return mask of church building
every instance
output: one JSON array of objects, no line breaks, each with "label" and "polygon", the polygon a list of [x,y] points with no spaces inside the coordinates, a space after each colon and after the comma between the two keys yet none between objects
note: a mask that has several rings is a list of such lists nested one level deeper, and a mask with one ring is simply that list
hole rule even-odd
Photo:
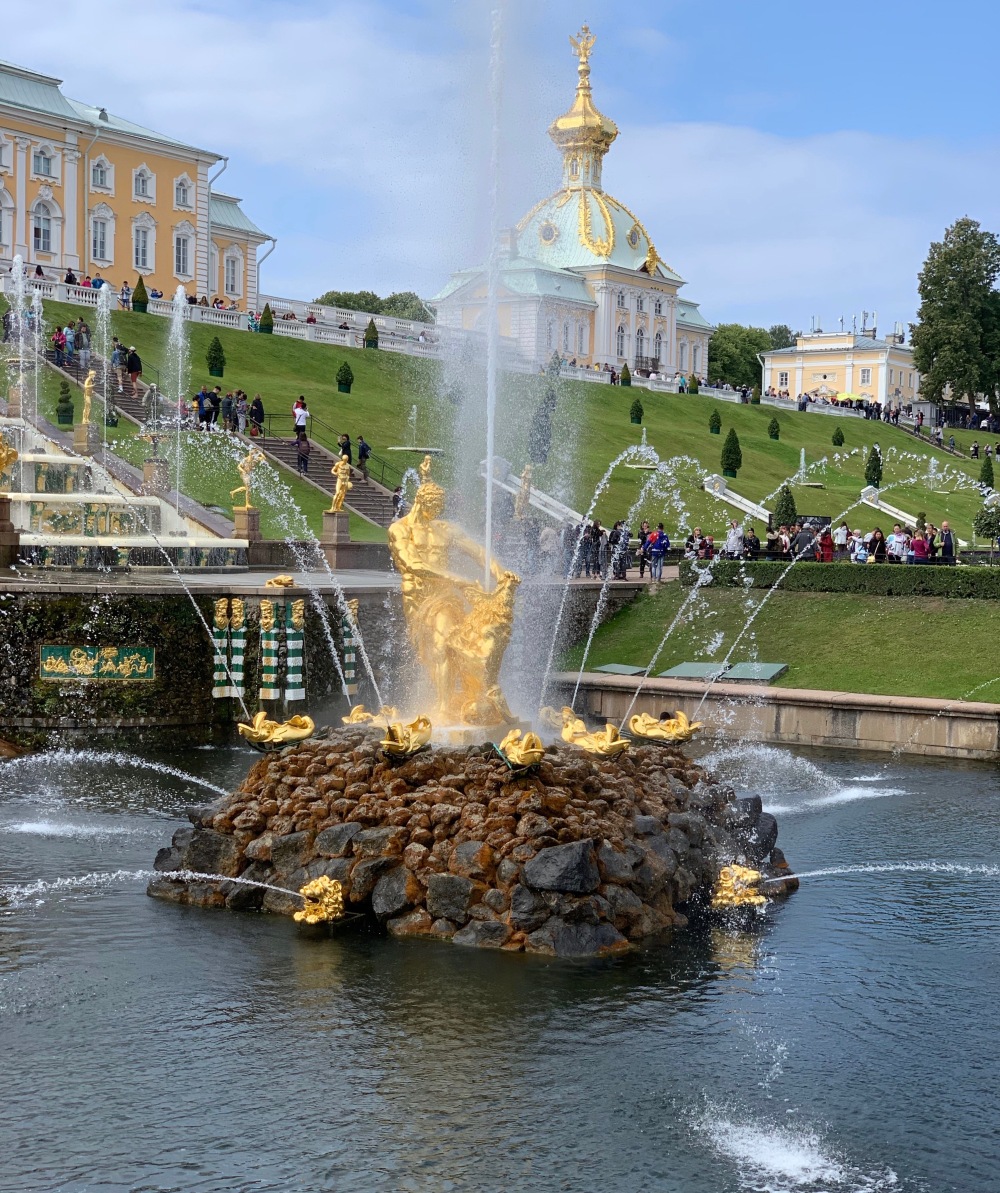
[{"label": "church building", "polygon": [[[634,370],[705,375],[712,325],[702,316],[696,303],[678,296],[684,280],[661,259],[646,229],[632,211],[602,188],[604,158],[618,134],[618,127],[593,104],[590,79],[590,57],[595,39],[586,25],[570,42],[578,59],[578,83],[572,107],[550,125],[548,133],[562,157],[562,187],[535,205],[503,239],[500,271],[499,314],[501,335],[514,342],[521,356],[539,366],[556,353],[582,367],[628,366]],[[441,292],[429,301],[441,327],[483,331],[487,302],[487,269],[479,267],[455,273]]]}]

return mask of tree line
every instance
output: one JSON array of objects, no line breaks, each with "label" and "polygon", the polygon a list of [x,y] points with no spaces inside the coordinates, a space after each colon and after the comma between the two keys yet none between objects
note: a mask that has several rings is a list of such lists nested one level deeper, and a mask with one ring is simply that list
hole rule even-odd
[{"label": "tree line", "polygon": [[757,355],[779,349],[794,346],[800,332],[793,332],[787,324],[777,324],[767,328],[747,326],[736,323],[719,324],[709,342],[707,377],[711,383],[722,382],[738,388],[761,386],[762,367]]},{"label": "tree line", "polygon": [[384,298],[371,291],[364,290],[356,292],[330,290],[315,299],[315,303],[351,310],[361,311],[375,315],[384,315],[430,323],[434,321],[433,315],[423,303],[415,292],[395,292]]}]

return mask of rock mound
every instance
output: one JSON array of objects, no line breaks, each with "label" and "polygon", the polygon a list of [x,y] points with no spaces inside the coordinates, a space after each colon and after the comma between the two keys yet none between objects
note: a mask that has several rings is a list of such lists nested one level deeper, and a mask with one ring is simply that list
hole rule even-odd
[{"label": "rock mound", "polygon": [[[676,748],[642,746],[613,761],[597,759],[563,744],[550,747],[536,771],[516,777],[490,747],[433,749],[396,764],[380,753],[378,731],[348,725],[322,734],[254,764],[239,790],[208,807],[190,811],[191,827],[178,830],[171,846],[160,850],[154,864],[159,871],[191,870],[297,889],[323,874],[342,882],[348,909],[370,912],[394,935],[448,939],[457,944],[567,956],[594,956],[627,951],[635,941],[687,921],[679,907],[712,888],[721,866],[736,857],[758,865],[774,846],[777,825],[718,785]],[[289,913],[302,905],[293,895],[220,881],[182,881],[165,877],[150,882],[149,894],[185,904]]]}]

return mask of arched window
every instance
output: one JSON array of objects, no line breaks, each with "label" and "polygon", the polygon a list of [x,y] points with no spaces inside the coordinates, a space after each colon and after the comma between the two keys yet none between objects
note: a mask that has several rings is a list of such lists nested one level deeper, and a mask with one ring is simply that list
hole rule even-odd
[{"label": "arched window", "polygon": [[617,298],[617,307],[620,309],[626,309],[626,300],[625,295],[623,291],[619,291]]},{"label": "arched window", "polygon": [[570,166],[570,176],[575,179],[579,174],[579,160],[575,157],[571,159]]},{"label": "arched window", "polygon": [[662,333],[656,332],[654,339],[654,355],[657,361],[661,360],[662,354]]},{"label": "arched window", "polygon": [[625,353],[625,349],[626,331],[624,326],[619,326],[617,333],[617,341],[616,345],[618,357],[624,357]]},{"label": "arched window", "polygon": [[685,372],[687,367],[687,346],[686,342],[682,342],[679,346],[678,358],[680,371]]},{"label": "arched window", "polygon": [[52,154],[47,147],[41,147],[34,151],[32,157],[32,172],[36,175],[47,178],[54,177],[54,159]]},{"label": "arched window", "polygon": [[40,202],[35,205],[33,216],[33,244],[34,252],[52,253],[52,218],[50,209],[46,203]]},{"label": "arched window", "polygon": [[101,188],[106,188],[108,184],[107,166],[102,159],[93,163],[92,170],[92,185]]},{"label": "arched window", "polygon": [[226,252],[224,256],[224,293],[231,298],[240,297],[243,292],[244,257],[242,253],[237,246],[233,245]]},{"label": "arched window", "polygon": [[133,198],[142,202],[156,203],[156,175],[144,164],[136,168],[133,172]]},{"label": "arched window", "polygon": [[570,352],[570,331],[568,322],[564,322],[563,326],[562,343],[564,352]]},{"label": "arched window", "polygon": [[548,320],[546,327],[546,347],[549,349],[553,349],[554,345],[554,324],[552,320]]},{"label": "arched window", "polygon": [[635,342],[636,346],[636,358],[641,357],[645,355],[645,338],[643,329],[639,327],[636,332]]},{"label": "arched window", "polygon": [[577,351],[578,355],[583,355],[585,351],[585,329],[583,324],[579,324],[577,330]]},{"label": "arched window", "polygon": [[692,347],[692,370],[696,375],[699,371],[700,367],[700,349],[697,345]]}]

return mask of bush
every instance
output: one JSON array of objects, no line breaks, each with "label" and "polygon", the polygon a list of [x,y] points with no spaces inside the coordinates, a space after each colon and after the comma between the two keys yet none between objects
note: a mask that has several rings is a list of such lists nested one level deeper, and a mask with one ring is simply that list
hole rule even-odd
[{"label": "bush", "polygon": [[926,533],[926,511],[918,511],[915,524],[915,530],[919,531],[922,535]]},{"label": "bush", "polygon": [[269,304],[266,303],[259,322],[259,332],[263,334],[273,334],[274,318]]},{"label": "bush", "polygon": [[631,387],[631,374],[626,362],[622,367],[619,380],[620,386]]},{"label": "bush", "polygon": [[226,357],[221,342],[216,335],[210,343],[206,355],[206,360],[210,373],[214,373],[221,376],[226,363]]},{"label": "bush", "polygon": [[881,453],[874,445],[871,450],[866,464],[865,473],[865,480],[867,485],[877,488],[879,488],[881,483],[883,467]]},{"label": "bush", "polygon": [[336,376],[336,382],[340,385],[345,385],[349,386],[353,384],[354,376],[353,372],[348,362],[344,361],[338,370]]},{"label": "bush", "polygon": [[709,423],[709,427],[712,432],[717,433],[720,431],[722,423],[720,413],[714,409],[710,416]]},{"label": "bush", "polygon": [[688,378],[687,392],[690,394],[699,394],[699,386],[698,379],[693,374]]},{"label": "bush", "polygon": [[780,488],[772,519],[774,527],[780,527],[781,525],[790,526],[797,522],[798,516],[794,497],[787,483]]},{"label": "bush", "polygon": [[750,400],[750,404],[757,405],[761,404],[761,394],[759,386],[754,386],[751,393]]},{"label": "bush", "polygon": [[742,453],[738,437],[735,428],[730,428],[721,453],[721,464],[723,471],[737,472],[742,467]]},{"label": "bush", "polygon": [[134,309],[145,310],[148,303],[148,294],[146,290],[142,276],[139,276],[132,293],[131,301]]},{"label": "bush", "polygon": [[59,381],[59,393],[56,410],[57,416],[57,422],[61,425],[72,425],[74,417],[74,405],[69,382],[64,378]]},{"label": "bush", "polygon": [[994,470],[991,456],[984,456],[980,471],[979,480],[980,484],[985,488],[992,490],[994,487]]},{"label": "bush", "polygon": [[633,401],[630,407],[630,418],[631,422],[641,424],[644,414],[644,409],[638,395]]},{"label": "bush", "polygon": [[843,446],[845,441],[844,434],[842,428],[838,426],[835,429],[832,436],[832,444],[837,447]]},{"label": "bush", "polygon": [[776,441],[780,440],[780,426],[776,417],[772,417],[768,425],[768,434],[770,439]]},{"label": "bush", "polygon": [[[791,567],[788,562],[770,561],[729,561],[715,560],[710,584],[719,587],[770,589],[779,583],[782,590],[804,592],[857,593],[878,596],[930,596],[969,599],[1000,599],[1000,568],[981,567],[915,566],[884,564],[870,566],[845,563],[818,563],[803,561]],[[706,565],[682,559],[679,574],[681,584],[692,585]]]},{"label": "bush", "polygon": [[1000,536],[1000,505],[984,506],[975,515],[973,526],[976,535],[994,541]]},{"label": "bush", "polygon": [[537,464],[546,464],[551,447],[552,435],[552,421],[558,402],[558,392],[554,384],[550,381],[545,390],[528,431],[528,447],[530,460]]},{"label": "bush", "polygon": [[379,337],[378,330],[373,316],[369,321],[364,333],[364,346],[367,348],[378,348]]}]

